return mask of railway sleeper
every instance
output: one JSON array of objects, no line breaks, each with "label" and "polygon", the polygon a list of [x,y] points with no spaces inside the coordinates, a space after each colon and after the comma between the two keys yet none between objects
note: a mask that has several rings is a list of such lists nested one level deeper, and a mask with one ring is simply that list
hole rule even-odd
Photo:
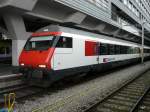
[{"label": "railway sleeper", "polygon": [[135,89],[133,90],[134,89],[125,88],[122,90],[131,92],[135,92],[138,93],[136,92],[141,93],[144,91],[136,89],[135,91]]},{"label": "railway sleeper", "polygon": [[127,98],[127,97],[131,99],[135,99],[135,100],[139,98],[139,96],[132,95],[128,94],[124,94],[118,93],[117,96],[121,96],[122,97]]},{"label": "railway sleeper", "polygon": [[129,86],[126,88],[130,89],[134,89],[137,88],[139,90],[143,90],[143,87],[145,86],[139,86],[141,87],[137,86],[133,87],[135,86]]},{"label": "railway sleeper", "polygon": [[142,92],[144,91],[139,92],[141,91],[134,93],[136,92],[128,91],[120,91],[116,94],[121,95],[127,95],[134,96],[138,96],[144,93]]},{"label": "railway sleeper", "polygon": [[129,111],[129,110],[128,106],[123,105],[119,105],[119,106],[116,104],[103,103],[102,106],[98,107],[100,108],[104,108],[102,107],[107,108],[108,108],[116,112],[124,112],[122,111],[127,112]]},{"label": "railway sleeper", "polygon": [[130,102],[122,100],[109,99],[108,98],[108,102],[118,104],[120,105],[133,106],[134,102]]},{"label": "railway sleeper", "polygon": [[149,105],[150,107],[150,101],[148,101],[144,100],[143,103],[145,105]]},{"label": "railway sleeper", "polygon": [[145,105],[141,105],[138,109],[138,111],[136,112],[150,112],[150,107]]},{"label": "railway sleeper", "polygon": [[136,99],[125,97],[119,96],[115,96],[112,98],[116,98],[122,100],[120,99],[125,100],[129,100],[131,102],[136,102],[138,100]]},{"label": "railway sleeper", "polygon": [[141,95],[141,93],[134,93],[136,92],[132,93],[127,91],[121,91],[118,93],[125,94],[136,95],[140,96],[138,95]]},{"label": "railway sleeper", "polygon": [[124,99],[120,98],[110,98],[113,100],[119,100],[125,102],[132,103],[136,103],[136,100],[132,100],[125,98]]}]

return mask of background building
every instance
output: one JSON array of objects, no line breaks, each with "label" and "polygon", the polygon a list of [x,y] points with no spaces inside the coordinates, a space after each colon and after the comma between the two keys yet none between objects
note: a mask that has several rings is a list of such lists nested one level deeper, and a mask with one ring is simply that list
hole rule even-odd
[{"label": "background building", "polygon": [[135,42],[141,44],[142,40],[142,24],[145,29],[145,39],[144,43],[147,45],[150,45],[150,4],[149,0],[0,0],[0,28],[1,33],[5,34],[8,38],[12,39],[12,62],[14,66],[18,66],[18,58],[21,51],[27,39],[31,34],[33,32],[42,27],[52,24],[57,24],[61,25],[80,29],[111,36],[115,38],[120,38],[126,40]]}]

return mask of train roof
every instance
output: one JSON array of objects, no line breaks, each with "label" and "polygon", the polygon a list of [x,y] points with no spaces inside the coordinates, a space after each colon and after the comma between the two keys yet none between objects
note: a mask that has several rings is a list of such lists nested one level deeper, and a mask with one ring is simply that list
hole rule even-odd
[{"label": "train roof", "polygon": [[[106,40],[112,41],[116,41],[117,42],[118,41],[124,43],[132,44],[136,46],[140,46],[142,45],[133,42],[127,41],[121,39],[113,38],[113,37],[100,34],[97,34],[93,33],[80,30],[72,28],[60,26],[58,25],[50,25],[45,27],[44,27],[38,30],[37,32],[44,32],[42,31],[47,32],[57,32],[68,33],[73,34],[86,36],[91,37],[96,39],[97,38],[108,39]],[[146,46],[145,47],[145,48],[149,48],[150,50],[150,47]]]}]

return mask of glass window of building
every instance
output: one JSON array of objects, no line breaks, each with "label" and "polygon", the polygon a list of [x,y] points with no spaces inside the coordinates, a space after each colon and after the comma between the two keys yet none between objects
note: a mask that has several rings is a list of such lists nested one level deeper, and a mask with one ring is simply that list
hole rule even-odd
[{"label": "glass window of building", "polygon": [[123,2],[126,6],[128,4],[128,0],[123,0]]},{"label": "glass window of building", "polygon": [[129,9],[132,9],[132,3],[130,1],[128,4]]},{"label": "glass window of building", "polygon": [[101,8],[106,11],[107,11],[109,7],[109,3],[108,0],[88,0],[88,1]]}]

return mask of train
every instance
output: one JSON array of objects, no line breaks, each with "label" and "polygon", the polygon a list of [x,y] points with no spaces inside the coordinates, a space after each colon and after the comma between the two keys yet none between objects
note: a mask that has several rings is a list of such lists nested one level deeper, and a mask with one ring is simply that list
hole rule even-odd
[{"label": "train", "polygon": [[[139,44],[120,39],[105,35],[84,31],[77,29],[65,27],[57,25],[51,25],[40,29],[34,33],[32,35],[27,41],[21,53],[19,58],[19,62],[20,72],[23,73],[26,78],[32,82],[37,81],[41,85],[49,85],[57,81],[70,76],[76,76],[79,74],[84,74],[95,71],[101,72],[100,71],[106,70],[128,64],[139,62],[141,59],[141,50],[142,46]],[[144,54],[145,60],[150,58],[150,47],[144,45]]]}]

